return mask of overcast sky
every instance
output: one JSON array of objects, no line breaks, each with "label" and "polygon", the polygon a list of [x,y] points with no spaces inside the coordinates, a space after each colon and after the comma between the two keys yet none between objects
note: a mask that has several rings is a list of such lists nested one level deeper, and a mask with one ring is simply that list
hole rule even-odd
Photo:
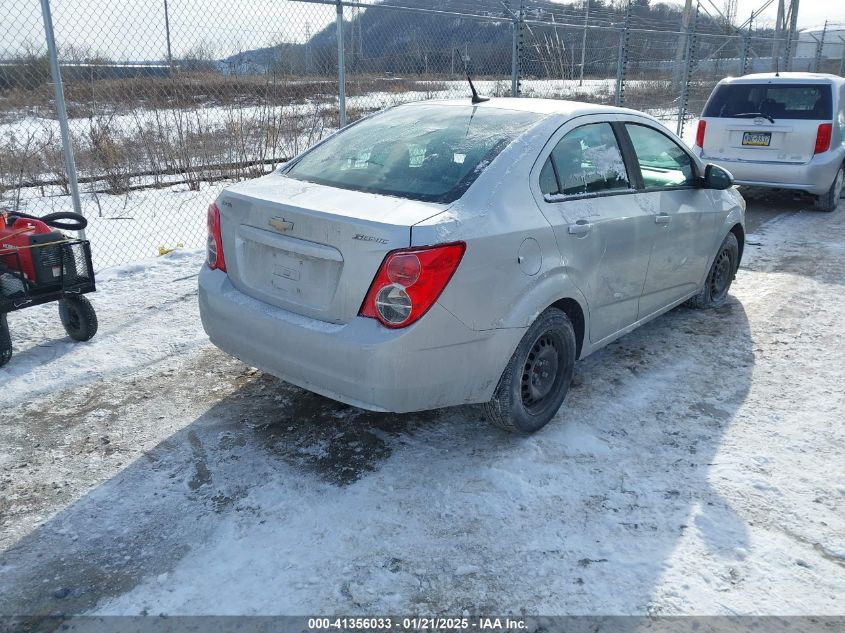
[{"label": "overcast sky", "polygon": [[[178,58],[202,45],[214,57],[223,57],[235,52],[285,42],[303,42],[307,28],[314,34],[335,18],[335,8],[331,6],[274,0],[168,0],[173,54]],[[57,39],[60,45],[73,44],[114,59],[131,60],[165,59],[166,46],[163,0],[51,0]],[[34,0],[0,0],[0,23],[5,33],[0,42],[0,59],[14,57],[26,41],[43,47],[43,31],[39,3]],[[820,25],[826,19],[845,24],[845,0],[800,0],[799,27]],[[758,9],[765,0],[738,0],[738,22],[745,21],[752,10]],[[761,25],[774,23],[777,8],[771,6],[758,20]],[[712,0],[719,8],[723,7],[726,0]],[[683,0],[662,0],[682,5]],[[346,9],[347,20],[352,16],[352,10]],[[711,0],[701,0],[705,6]]]},{"label": "overcast sky", "polygon": [[[826,19],[828,21],[845,23],[845,0],[800,0],[798,26],[803,27],[822,25]],[[752,11],[756,11],[764,4],[766,0],[738,0],[737,18],[740,23],[748,19]],[[762,14],[762,19],[773,24],[776,18],[777,0]],[[713,0],[714,4],[721,9],[725,6],[725,0]],[[683,0],[662,0],[665,2],[675,4],[683,4]],[[709,0],[702,0],[702,4],[709,6]],[[786,0],[787,7],[790,0]]]}]

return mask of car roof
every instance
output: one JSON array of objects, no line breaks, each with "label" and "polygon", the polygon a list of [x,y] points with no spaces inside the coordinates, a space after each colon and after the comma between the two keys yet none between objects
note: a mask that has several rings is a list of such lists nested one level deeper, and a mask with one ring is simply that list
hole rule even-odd
[{"label": "car roof", "polygon": [[[649,115],[630,109],[568,100],[537,98],[530,98],[494,97],[489,100],[475,105],[480,108],[506,109],[516,111],[531,112],[547,116],[557,115],[570,118],[576,116],[592,114],[615,114],[634,115],[651,119]],[[399,107],[413,107],[423,105],[463,106],[473,105],[468,97],[461,99],[441,99],[420,101],[405,104]]]},{"label": "car roof", "polygon": [[841,84],[845,83],[845,79],[836,75],[821,73],[801,72],[771,72],[767,73],[759,73],[744,75],[740,77],[729,77],[720,81],[720,83],[734,83],[738,84],[749,83],[759,83],[763,81],[767,83],[812,83],[827,82],[835,84]]}]

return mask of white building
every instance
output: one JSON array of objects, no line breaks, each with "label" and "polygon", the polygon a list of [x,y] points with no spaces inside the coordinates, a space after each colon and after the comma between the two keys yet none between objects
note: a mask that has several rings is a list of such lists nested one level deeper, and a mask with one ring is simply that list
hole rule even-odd
[{"label": "white building", "polygon": [[839,60],[845,55],[845,23],[828,23],[826,31],[823,26],[810,27],[799,30],[795,54],[795,58],[816,58],[817,42],[821,40],[824,31],[824,41],[822,51],[822,59]]}]

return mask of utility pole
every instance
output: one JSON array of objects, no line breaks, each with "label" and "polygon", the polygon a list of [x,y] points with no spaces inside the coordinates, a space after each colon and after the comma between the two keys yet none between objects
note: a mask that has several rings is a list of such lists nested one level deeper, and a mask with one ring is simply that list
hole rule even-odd
[{"label": "utility pole", "polygon": [[590,11],[590,0],[585,0],[585,15],[582,39],[581,62],[580,69],[579,86],[583,86],[585,59],[585,55],[588,23]]}]

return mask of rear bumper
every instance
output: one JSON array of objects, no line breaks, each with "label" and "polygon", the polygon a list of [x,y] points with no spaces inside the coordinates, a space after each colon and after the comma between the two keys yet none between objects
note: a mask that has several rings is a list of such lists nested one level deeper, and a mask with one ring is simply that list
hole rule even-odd
[{"label": "rear bumper", "polygon": [[700,147],[696,147],[695,152],[703,161],[713,163],[728,170],[733,176],[736,184],[741,185],[802,190],[815,195],[821,195],[828,191],[839,168],[845,159],[845,151],[831,151],[816,155],[808,164],[787,164],[768,162],[757,162],[736,160],[716,159],[704,155]]},{"label": "rear bumper", "polygon": [[485,402],[491,398],[503,370],[525,330],[521,328],[472,331],[437,303],[417,324],[401,330],[389,330],[373,319],[357,317],[347,324],[337,325],[301,316],[245,295],[234,287],[225,273],[210,270],[204,266],[199,276],[199,307],[204,329],[217,347],[248,364],[303,388],[352,405],[375,411],[408,412],[462,404]]}]

